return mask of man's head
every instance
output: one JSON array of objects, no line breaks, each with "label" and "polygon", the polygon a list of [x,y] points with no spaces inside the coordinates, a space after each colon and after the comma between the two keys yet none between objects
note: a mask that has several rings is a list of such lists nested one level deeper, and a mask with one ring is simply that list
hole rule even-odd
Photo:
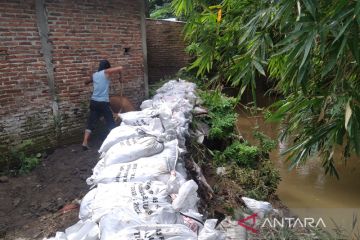
[{"label": "man's head", "polygon": [[100,71],[110,68],[111,66],[108,60],[101,60],[99,64],[98,72],[99,71]]}]

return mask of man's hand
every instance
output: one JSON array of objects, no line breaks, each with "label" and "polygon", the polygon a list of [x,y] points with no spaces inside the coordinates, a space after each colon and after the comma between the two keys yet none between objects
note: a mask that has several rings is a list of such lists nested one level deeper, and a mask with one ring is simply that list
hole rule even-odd
[{"label": "man's hand", "polygon": [[122,72],[123,68],[122,66],[117,66],[119,67],[116,67],[105,69],[105,74],[108,76],[114,75],[114,74]]}]

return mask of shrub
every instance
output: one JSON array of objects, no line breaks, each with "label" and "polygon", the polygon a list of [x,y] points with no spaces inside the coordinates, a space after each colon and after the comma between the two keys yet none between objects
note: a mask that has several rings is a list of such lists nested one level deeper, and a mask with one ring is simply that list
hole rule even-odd
[{"label": "shrub", "polygon": [[240,167],[255,168],[260,158],[260,153],[259,149],[255,146],[251,146],[247,143],[242,143],[239,141],[235,141],[230,145],[221,153],[220,151],[216,151],[214,155],[214,159],[217,164],[234,163],[235,163]]},{"label": "shrub", "polygon": [[40,163],[41,159],[40,159],[42,155],[40,153],[34,154],[33,151],[34,143],[30,140],[26,140],[21,143],[9,149],[6,149],[5,153],[1,157],[1,161],[2,165],[3,173],[12,173],[16,175],[19,174],[26,174],[32,170]]},{"label": "shrub", "polygon": [[206,122],[208,123],[210,127],[209,134],[209,138],[214,139],[220,139],[227,138],[233,134],[234,130],[235,123],[237,119],[237,114],[233,111],[237,103],[237,98],[228,97],[224,96],[218,89],[213,91],[204,91],[200,92],[200,97],[204,102],[204,106],[208,108],[208,115],[209,117]]}]

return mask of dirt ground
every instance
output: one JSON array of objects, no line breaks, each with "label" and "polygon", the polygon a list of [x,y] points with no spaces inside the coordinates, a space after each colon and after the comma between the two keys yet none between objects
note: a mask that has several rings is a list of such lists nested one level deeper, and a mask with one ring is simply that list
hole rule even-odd
[{"label": "dirt ground", "polygon": [[9,240],[41,239],[52,236],[58,231],[62,231],[78,221],[78,201],[89,191],[89,187],[84,180],[92,174],[92,169],[95,165],[98,159],[97,149],[99,148],[101,141],[96,139],[92,141],[92,148],[87,151],[83,151],[80,144],[71,145],[56,149],[55,151],[43,159],[41,164],[28,175],[17,177],[2,178],[0,182],[0,240]]}]

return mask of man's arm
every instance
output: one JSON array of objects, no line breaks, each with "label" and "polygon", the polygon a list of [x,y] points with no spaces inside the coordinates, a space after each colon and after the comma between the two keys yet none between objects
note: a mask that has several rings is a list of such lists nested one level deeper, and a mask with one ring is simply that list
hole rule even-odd
[{"label": "man's arm", "polygon": [[123,68],[122,66],[117,66],[119,67],[115,67],[109,68],[104,70],[106,76],[110,76],[115,74],[118,73],[122,72]]},{"label": "man's arm", "polygon": [[87,85],[93,82],[92,75],[89,79],[85,80],[85,84]]}]

